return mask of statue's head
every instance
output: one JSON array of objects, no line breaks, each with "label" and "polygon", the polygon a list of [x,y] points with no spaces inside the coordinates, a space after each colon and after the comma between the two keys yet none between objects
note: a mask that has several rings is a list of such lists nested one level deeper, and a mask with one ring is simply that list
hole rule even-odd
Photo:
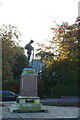
[{"label": "statue's head", "polygon": [[31,40],[30,43],[33,43],[35,41]]}]

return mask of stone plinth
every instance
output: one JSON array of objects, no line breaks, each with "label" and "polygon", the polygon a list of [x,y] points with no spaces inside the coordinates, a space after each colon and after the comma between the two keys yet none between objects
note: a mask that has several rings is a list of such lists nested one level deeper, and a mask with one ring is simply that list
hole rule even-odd
[{"label": "stone plinth", "polygon": [[42,105],[39,100],[39,97],[37,97],[37,74],[38,74],[36,69],[30,68],[24,68],[22,73],[21,76],[20,91],[20,95],[21,96],[17,97],[17,99],[16,103],[11,105],[11,107],[9,107],[9,111],[12,112],[38,112],[45,111],[42,106]]},{"label": "stone plinth", "polygon": [[24,68],[22,73],[21,76],[20,90],[20,95],[23,96],[37,96],[37,70],[33,68]]},{"label": "stone plinth", "polygon": [[12,112],[37,112],[44,111],[44,108],[43,110],[42,105],[39,101],[39,97],[29,97],[23,96],[19,96],[17,99],[17,103],[11,105],[11,107],[9,107],[9,111]]}]

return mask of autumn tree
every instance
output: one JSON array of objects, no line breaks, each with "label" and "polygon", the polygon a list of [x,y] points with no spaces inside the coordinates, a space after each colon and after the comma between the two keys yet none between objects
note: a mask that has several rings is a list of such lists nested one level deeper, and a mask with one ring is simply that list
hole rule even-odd
[{"label": "autumn tree", "polygon": [[67,24],[69,23],[62,23],[64,24],[60,25],[55,29],[56,28],[51,28],[53,31],[54,33],[55,31],[56,35],[55,34],[51,42],[51,43],[56,44],[57,42],[58,45],[59,59],[67,59],[68,58],[73,59],[77,57],[78,55],[78,29],[76,25],[77,24],[69,25]]},{"label": "autumn tree", "polygon": [[38,58],[42,61],[44,61],[46,65],[50,65],[52,61],[53,61],[56,56],[54,53],[54,48],[53,50],[51,46],[46,46],[43,42],[42,44],[38,43],[37,44],[39,47],[39,49],[37,49],[36,58]]},{"label": "autumn tree", "polygon": [[[2,77],[3,89],[6,89],[5,87],[9,87],[9,86],[11,82],[15,83],[13,82],[14,78],[14,71],[16,71],[12,69],[14,68],[15,70],[14,66],[15,66],[17,58],[19,61],[21,59],[18,59],[20,55],[21,56],[24,56],[24,49],[21,47],[20,47],[18,43],[19,43],[19,39],[18,39],[20,35],[20,32],[16,29],[18,28],[11,25],[2,25],[0,28],[0,36],[2,40],[2,69],[3,67],[2,72]],[[16,77],[18,75],[16,74],[15,74]],[[19,66],[16,67],[20,67],[20,63]],[[24,63],[25,65],[25,62]],[[7,88],[8,89],[10,88]]]},{"label": "autumn tree", "polygon": [[[59,25],[57,24],[56,28],[51,28],[53,32],[53,36],[52,40],[49,41],[49,45],[48,48],[45,44],[44,47],[45,49],[44,50],[42,49],[44,48],[39,45],[41,47],[40,50],[45,51],[43,53],[47,52],[46,51],[49,53],[48,56],[50,56],[48,60],[47,58],[46,64],[47,63],[44,69],[42,74],[42,78],[40,78],[44,81],[45,93],[48,96],[57,95],[57,91],[59,94],[58,96],[65,95],[77,95],[78,91],[77,86],[78,84],[79,68],[78,64],[80,56],[79,51],[79,30],[80,30],[78,25],[76,23],[71,25],[68,25],[67,21],[65,24],[63,21],[62,25]],[[58,91],[58,86],[62,91],[62,93],[61,94],[59,89]],[[54,54],[54,57],[52,58],[51,53]],[[50,63],[49,65],[49,62],[50,58],[52,59]],[[68,89],[69,84],[72,87]],[[44,57],[43,61],[44,60],[45,62],[46,57]],[[39,52],[38,55],[41,55]],[[67,87],[63,87],[66,85]],[[61,88],[59,87],[62,86]],[[45,54],[43,55],[45,56]],[[64,88],[64,90],[62,89]],[[56,94],[55,92],[56,90]],[[69,92],[70,91],[72,92]],[[50,53],[49,52],[50,51]]]}]

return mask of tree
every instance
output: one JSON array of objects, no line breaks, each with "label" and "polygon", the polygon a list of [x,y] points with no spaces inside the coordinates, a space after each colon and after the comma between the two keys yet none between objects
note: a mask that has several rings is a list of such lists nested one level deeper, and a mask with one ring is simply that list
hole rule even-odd
[{"label": "tree", "polygon": [[[73,90],[76,86],[76,92],[78,89],[77,84],[78,86],[78,78],[80,69],[79,68],[78,64],[80,56],[79,51],[80,46],[79,45],[79,30],[80,30],[76,23],[71,25],[68,25],[68,23],[64,23],[63,21],[62,25],[57,25],[56,28],[51,28],[53,32],[53,38],[50,42],[48,47],[47,48],[45,44],[43,50],[43,45],[40,49],[40,53],[39,51],[38,55],[44,55],[43,60],[46,61],[46,65],[44,69],[42,74],[41,79],[43,81],[44,85],[45,89],[44,87],[45,92],[44,92],[47,97],[54,95],[60,96],[65,94],[65,95],[77,95],[77,91],[76,93],[75,90],[75,89]],[[66,86],[64,90],[66,92],[63,92],[58,95],[55,93],[59,93],[58,90],[59,92],[58,88],[56,89],[57,86],[62,86],[62,88],[66,85],[67,87]],[[54,57],[53,57],[49,55],[52,55],[50,54],[47,54],[51,57],[48,57],[49,59],[46,59],[46,55],[45,52],[47,51],[49,53],[50,50],[54,55]],[[73,86],[73,87],[72,87],[67,90],[68,86]],[[49,63],[50,58],[52,59],[50,63],[49,65]],[[69,94],[69,89],[72,92]],[[41,50],[43,53],[45,54],[41,54]],[[56,90],[58,91],[55,91]]]},{"label": "tree", "polygon": [[59,55],[58,59],[61,63],[62,60],[63,62],[64,67],[66,62],[68,63],[66,67],[66,69],[67,69],[69,70],[65,72],[66,75],[69,71],[70,75],[71,76],[73,75],[77,76],[73,78],[73,77],[71,77],[70,80],[71,80],[71,78],[73,79],[73,82],[75,78],[76,82],[78,81],[79,72],[77,71],[79,71],[79,67],[78,64],[80,56],[79,51],[80,53],[79,48],[80,48],[79,39],[78,40],[79,36],[79,29],[77,25],[77,24],[68,25],[68,23],[64,23],[61,25],[59,25],[57,29],[52,28],[53,32],[54,32],[56,33],[53,38],[52,41],[52,43],[56,44],[57,42],[58,44],[58,49]]},{"label": "tree", "polygon": [[[11,25],[2,25],[0,29],[0,36],[2,40],[2,62],[3,60],[2,65],[3,69],[2,70],[2,77],[3,89],[7,89],[5,88],[9,89],[9,85],[12,83],[14,83],[14,78],[15,78],[14,76],[13,67],[15,70],[15,67],[14,67],[16,64],[17,59],[19,59],[19,56],[25,56],[24,54],[24,50],[23,48],[19,46],[18,41],[19,43],[18,37],[19,39],[20,33],[17,29],[18,28]],[[20,65],[19,63],[18,70],[22,64]],[[18,75],[16,74],[15,74],[16,77]],[[22,58],[25,59],[25,57]],[[17,40],[18,42],[16,42]],[[25,65],[25,62],[24,63]]]},{"label": "tree", "polygon": [[70,58],[68,59],[73,59],[77,57],[78,60],[78,34],[79,36],[78,30],[76,24],[70,25],[67,24],[69,23],[63,23],[63,24],[58,26],[58,28],[54,29],[56,28],[51,28],[55,34],[51,42],[51,43],[56,44],[57,42],[58,45],[59,59],[65,59]]},{"label": "tree", "polygon": [[40,58],[40,60],[44,61],[46,65],[52,64],[51,63],[56,56],[54,53],[54,50],[50,49],[53,47],[49,46],[46,46],[46,45],[42,43],[42,44],[37,43],[40,48],[38,49],[37,50],[36,57]]}]

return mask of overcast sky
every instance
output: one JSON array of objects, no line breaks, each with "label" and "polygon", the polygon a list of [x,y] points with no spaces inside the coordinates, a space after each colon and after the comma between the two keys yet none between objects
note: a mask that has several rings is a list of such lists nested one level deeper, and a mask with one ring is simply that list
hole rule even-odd
[{"label": "overcast sky", "polygon": [[11,24],[15,26],[17,26],[20,31],[22,35],[20,39],[22,39],[22,41],[20,45],[24,47],[26,43],[30,41],[32,38],[35,41],[34,44],[37,42],[46,42],[44,41],[48,40],[52,39],[52,30],[51,32],[50,28],[55,26],[54,20],[59,24],[61,24],[63,22],[68,22],[69,24],[73,24],[75,22],[76,18],[78,15],[78,4],[79,0],[0,0],[0,25],[5,24]]}]

